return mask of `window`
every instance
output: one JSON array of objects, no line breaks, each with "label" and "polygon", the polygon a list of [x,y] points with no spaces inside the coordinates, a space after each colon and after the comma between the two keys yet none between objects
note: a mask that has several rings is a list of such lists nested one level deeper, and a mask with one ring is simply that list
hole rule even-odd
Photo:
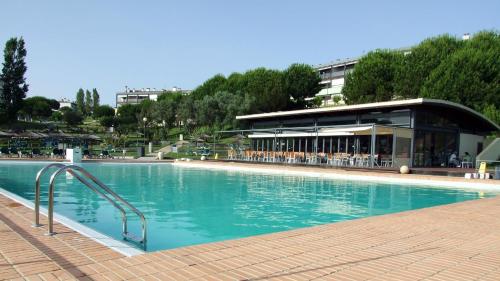
[{"label": "window", "polygon": [[405,125],[410,126],[410,110],[403,110],[401,111],[397,111],[382,113],[384,112],[372,112],[361,115],[361,124],[368,124],[372,123],[377,124],[392,124]]}]

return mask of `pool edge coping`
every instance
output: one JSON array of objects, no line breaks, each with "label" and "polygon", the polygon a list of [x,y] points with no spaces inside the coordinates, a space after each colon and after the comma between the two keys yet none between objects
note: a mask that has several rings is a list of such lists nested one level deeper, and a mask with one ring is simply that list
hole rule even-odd
[{"label": "pool edge coping", "polygon": [[[58,222],[67,227],[75,231],[81,235],[90,239],[100,244],[109,248],[114,251],[119,253],[127,257],[130,257],[140,255],[147,253],[148,252],[143,251],[109,236],[108,236],[82,224],[57,213],[58,212],[54,212],[54,219]],[[5,188],[0,187],[0,194],[12,200],[21,204],[29,209],[34,210],[34,203],[18,195],[4,189]],[[47,216],[47,209],[41,206],[40,207],[40,213]]]},{"label": "pool edge coping", "polygon": [[368,182],[376,182],[398,184],[409,184],[423,186],[430,186],[452,188],[456,188],[491,191],[500,191],[500,183],[490,183],[468,182],[461,180],[451,181],[434,179],[436,180],[427,179],[394,177],[379,175],[381,176],[359,174],[355,175],[351,173],[347,174],[338,173],[334,171],[330,172],[306,171],[283,169],[278,166],[265,168],[259,167],[249,167],[233,162],[234,165],[230,166],[226,164],[220,164],[192,162],[175,162],[170,165],[186,168],[201,168],[241,172],[254,172],[266,174],[294,176],[302,176],[318,178],[335,179],[353,181],[358,180]]}]

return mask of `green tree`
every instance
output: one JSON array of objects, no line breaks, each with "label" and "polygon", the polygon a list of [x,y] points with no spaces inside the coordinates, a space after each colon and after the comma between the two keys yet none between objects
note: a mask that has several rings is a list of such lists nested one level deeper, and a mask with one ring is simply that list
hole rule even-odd
[{"label": "green tree", "polygon": [[226,79],[223,75],[219,74],[218,74],[207,80],[201,85],[194,90],[191,94],[195,99],[202,99],[204,96],[209,95],[213,95],[218,91],[224,90],[226,86]]},{"label": "green tree", "polygon": [[81,88],[77,91],[76,98],[76,103],[77,109],[81,114],[85,114],[86,113],[85,108],[85,94],[83,89]]},{"label": "green tree", "polygon": [[59,122],[63,120],[63,113],[59,111],[53,111],[51,117],[48,119],[55,122]]},{"label": "green tree", "polygon": [[99,123],[102,127],[107,128],[114,126],[115,122],[115,118],[112,116],[104,116],[100,118],[99,119]]},{"label": "green tree", "polygon": [[133,132],[137,132],[139,123],[138,119],[140,111],[141,110],[140,105],[130,104],[126,104],[119,107],[117,113],[115,124],[115,127],[118,133],[123,134],[127,134]]},{"label": "green tree", "polygon": [[217,101],[219,110],[221,112],[221,116],[219,119],[219,123],[222,129],[230,129],[238,127],[238,120],[236,120],[236,116],[244,114],[248,111],[248,108],[253,101],[245,100],[249,98],[249,95],[244,96],[237,94],[233,94],[229,92],[218,92],[215,96],[215,100]]},{"label": "green tree", "polygon": [[27,98],[23,100],[22,107],[19,113],[20,113],[29,119],[43,120],[48,118],[52,116],[52,111],[59,109],[59,102],[39,96]]},{"label": "green tree", "polygon": [[193,96],[189,95],[187,96],[183,96],[179,103],[179,105],[176,111],[177,115],[177,120],[181,124],[183,124],[185,130],[189,132],[191,132],[195,123],[195,102]]},{"label": "green tree", "polygon": [[283,72],[285,92],[291,97],[289,109],[297,109],[314,106],[314,101],[306,101],[306,98],[312,98],[321,90],[320,82],[321,80],[316,70],[311,66],[304,64],[292,64]]},{"label": "green tree", "polygon": [[98,106],[94,108],[93,113],[93,118],[98,120],[101,126],[105,127],[103,128],[108,128],[114,125],[115,123],[115,110],[111,107],[107,105],[101,105],[103,106]]},{"label": "green tree", "polygon": [[115,114],[115,110],[111,107],[107,105],[103,105],[101,106],[97,106],[94,110],[93,114],[96,119],[103,117],[113,117]]},{"label": "green tree", "polygon": [[394,89],[394,82],[396,73],[401,64],[403,55],[399,52],[386,50],[376,50],[361,58],[354,68],[353,72],[348,74],[342,92],[344,99],[347,104],[353,104],[386,101],[393,99]]},{"label": "green tree", "polygon": [[161,94],[159,95],[157,101],[167,100],[171,100],[175,102],[175,103],[179,103],[183,96],[182,94],[178,92],[169,91],[165,91]]},{"label": "green tree", "polygon": [[179,103],[174,99],[162,99],[157,102],[154,107],[154,111],[152,115],[152,117],[162,123],[165,121],[165,127],[170,129],[175,122],[177,113],[176,111]]},{"label": "green tree", "polygon": [[221,112],[218,102],[214,96],[210,95],[205,95],[203,99],[195,101],[196,115],[196,121],[197,125],[202,126],[213,125],[211,124],[221,123],[220,116],[222,116],[223,112]]},{"label": "green tree", "polygon": [[432,71],[422,88],[422,97],[447,100],[455,102],[472,108],[478,111],[484,112],[491,105],[495,105],[496,109],[500,107],[500,70],[499,66],[500,58],[500,34],[496,32],[480,32],[473,36],[473,38],[465,42],[463,47],[455,52]]},{"label": "green tree", "polygon": [[98,92],[96,88],[93,88],[92,93],[92,99],[93,105],[92,103],[92,108],[93,112],[98,106],[99,108],[100,102],[100,97]]},{"label": "green tree", "polygon": [[495,123],[500,125],[500,108],[498,108],[493,104],[489,104],[491,105],[487,105],[483,110],[484,115]]},{"label": "green tree", "polygon": [[421,89],[424,83],[428,78],[431,72],[457,50],[461,48],[463,42],[449,35],[443,35],[434,38],[430,38],[423,41],[417,46],[411,49],[410,53],[404,56],[402,62],[401,67],[397,69],[394,90],[396,95],[405,98],[416,98],[420,96]]},{"label": "green tree", "polygon": [[285,90],[284,80],[282,72],[275,70],[270,70],[263,68],[259,68],[245,72],[243,76],[243,82],[246,86],[244,92],[254,98],[254,103],[251,107],[250,111],[254,113],[276,111],[286,109],[289,102],[289,97]]},{"label": "green tree", "polygon": [[162,139],[166,139],[169,128],[172,128],[177,120],[177,109],[180,103],[180,99],[172,96],[171,97],[159,99],[153,106],[152,118],[157,121],[158,125],[162,127],[161,132],[158,133]]},{"label": "green tree", "polygon": [[93,103],[91,93],[89,90],[86,90],[85,93],[85,114],[86,116],[90,116],[92,113],[92,109]]},{"label": "green tree", "polygon": [[80,112],[71,110],[64,113],[62,117],[63,117],[63,121],[69,126],[76,126],[82,124],[83,119],[83,115]]},{"label": "green tree", "polygon": [[66,107],[63,107],[59,108],[59,111],[63,114],[67,113],[66,112],[72,111],[74,110],[70,107],[64,106]]},{"label": "green tree", "polygon": [[228,76],[226,83],[223,90],[227,91],[228,92],[240,95],[244,93],[247,85],[246,84],[246,79],[244,79],[244,75],[240,73],[235,72]]},{"label": "green tree", "polygon": [[22,106],[22,100],[25,98],[28,91],[28,85],[26,82],[25,75],[27,68],[25,62],[26,52],[24,39],[22,38],[11,38],[6,43],[4,51],[4,59],[2,71],[0,75],[0,79],[2,86],[2,90],[0,93],[0,116],[3,115],[0,119],[5,120],[15,120],[17,112]]}]

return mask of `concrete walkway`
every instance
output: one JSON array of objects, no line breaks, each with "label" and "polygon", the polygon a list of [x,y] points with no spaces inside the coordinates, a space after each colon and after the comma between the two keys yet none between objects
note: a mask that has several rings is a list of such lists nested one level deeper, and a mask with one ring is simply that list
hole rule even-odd
[{"label": "concrete walkway", "polygon": [[206,244],[125,257],[61,225],[56,223],[57,236],[44,236],[45,228],[31,228],[33,211],[5,197],[0,196],[0,279],[5,280],[242,280],[452,280],[500,280],[500,197],[477,200],[430,208],[313,227],[235,240]]}]

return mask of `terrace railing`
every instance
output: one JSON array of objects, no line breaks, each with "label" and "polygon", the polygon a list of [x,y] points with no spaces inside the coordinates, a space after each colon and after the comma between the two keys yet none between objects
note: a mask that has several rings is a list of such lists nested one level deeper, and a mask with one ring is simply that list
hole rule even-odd
[{"label": "terrace railing", "polygon": [[[142,212],[141,212],[113,191],[103,183],[83,168],[75,165],[67,165],[59,163],[53,163],[46,166],[39,171],[36,176],[35,191],[35,222],[34,226],[40,226],[40,216],[39,212],[40,208],[40,181],[43,174],[51,168],[56,167],[59,169],[50,176],[49,187],[48,226],[49,224],[48,235],[54,235],[53,222],[54,199],[55,181],[58,175],[66,172],[73,176],[91,190],[109,202],[117,209],[120,211],[122,220],[122,235],[124,239],[133,241],[141,244],[145,249],[146,245],[147,237],[146,219]],[[126,209],[130,210],[138,216],[141,222],[141,237],[136,236],[128,232],[127,221],[127,214]],[[122,205],[126,206],[125,210]]]}]

